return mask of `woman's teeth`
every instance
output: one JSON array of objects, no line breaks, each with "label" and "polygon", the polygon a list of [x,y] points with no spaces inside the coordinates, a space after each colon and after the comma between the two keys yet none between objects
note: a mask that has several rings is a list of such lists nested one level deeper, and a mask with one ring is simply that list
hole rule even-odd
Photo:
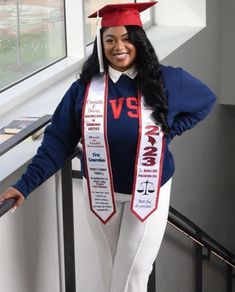
[{"label": "woman's teeth", "polygon": [[119,60],[123,60],[127,57],[127,53],[118,53],[113,55],[115,59]]}]

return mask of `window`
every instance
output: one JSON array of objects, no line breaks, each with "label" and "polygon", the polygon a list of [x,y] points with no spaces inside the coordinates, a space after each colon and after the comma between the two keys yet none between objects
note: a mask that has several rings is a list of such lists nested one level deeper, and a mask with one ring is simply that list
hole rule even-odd
[{"label": "window", "polygon": [[[96,1],[92,0],[85,0],[85,8],[86,28],[86,44],[89,44],[94,41],[96,34],[96,20],[94,19],[89,19],[88,16],[99,9],[108,4],[117,3],[117,1],[116,0],[112,1],[108,0],[100,0]],[[142,13],[141,14],[141,18],[144,24],[150,21],[150,10],[148,9],[149,10]],[[146,2],[146,0],[140,0],[136,1],[132,0],[119,0],[118,3],[126,3],[131,2],[129,3],[138,2]]]},{"label": "window", "polygon": [[64,0],[59,0],[0,0],[0,91],[10,86],[43,68],[48,66],[65,57],[66,57],[65,27],[64,6]]}]

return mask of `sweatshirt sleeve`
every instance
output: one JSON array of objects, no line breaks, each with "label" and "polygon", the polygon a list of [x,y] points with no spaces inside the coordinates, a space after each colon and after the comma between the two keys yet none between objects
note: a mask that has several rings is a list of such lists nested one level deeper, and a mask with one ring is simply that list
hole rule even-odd
[{"label": "sweatshirt sleeve", "polygon": [[204,119],[208,115],[212,108],[215,102],[216,98],[214,94],[206,85],[196,78],[188,73],[182,69],[182,74],[180,90],[177,103],[177,110],[178,114],[174,118],[173,123],[171,127],[170,136],[171,140],[175,135],[180,135],[187,130],[192,128],[199,122]]},{"label": "sweatshirt sleeve", "polygon": [[41,146],[37,149],[37,154],[33,157],[32,161],[28,166],[26,171],[13,187],[17,189],[26,197],[37,187],[40,185],[58,170],[60,169],[67,158],[73,153],[78,142],[81,136],[80,124],[82,107],[81,105],[82,101],[78,97],[78,81],[73,83],[57,107],[52,117],[51,124],[46,127],[43,140]]}]

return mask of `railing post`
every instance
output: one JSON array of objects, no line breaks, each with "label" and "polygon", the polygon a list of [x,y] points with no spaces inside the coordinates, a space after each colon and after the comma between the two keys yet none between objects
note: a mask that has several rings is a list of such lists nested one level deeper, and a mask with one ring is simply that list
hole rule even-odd
[{"label": "railing post", "polygon": [[61,171],[62,181],[62,194],[63,216],[63,222],[64,244],[64,258],[65,280],[65,292],[76,292],[76,285],[75,262],[74,239],[74,232],[73,209],[73,197],[72,174],[72,161],[68,161],[63,167]]},{"label": "railing post", "polygon": [[227,287],[226,291],[228,292],[232,292],[233,284],[233,270],[231,266],[227,264]]},{"label": "railing post", "polygon": [[203,290],[203,247],[195,243],[196,247],[196,292],[202,292]]},{"label": "railing post", "polygon": [[203,262],[202,247],[198,245],[196,245],[196,292],[202,292],[203,290]]},{"label": "railing post", "polygon": [[154,261],[153,268],[153,269],[149,278],[148,285],[148,290],[146,291],[151,292],[156,292],[156,285],[155,281],[156,275],[155,263]]}]

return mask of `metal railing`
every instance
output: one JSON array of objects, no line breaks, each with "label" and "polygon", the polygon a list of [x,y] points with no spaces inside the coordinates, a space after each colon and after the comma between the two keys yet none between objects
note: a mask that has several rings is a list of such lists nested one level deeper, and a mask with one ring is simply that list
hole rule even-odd
[{"label": "metal railing", "polygon": [[[168,219],[168,223],[189,238],[195,243],[196,264],[195,287],[195,292],[203,292],[203,262],[205,259],[210,260],[210,254],[214,255],[224,262],[227,268],[227,283],[226,292],[232,292],[235,266],[235,255],[211,237],[194,223],[172,207],[170,207]],[[75,257],[74,234],[73,198],[73,179],[82,179],[82,171],[72,170],[72,159],[81,156],[81,151],[78,147],[73,155],[68,158],[61,170],[62,182],[62,197],[63,219],[64,257],[65,285],[65,292],[76,292],[76,280]],[[0,156],[4,154],[32,134],[49,123],[51,119],[51,115],[46,115],[30,125],[30,126],[20,132],[0,145]],[[149,279],[148,288],[148,292],[156,292],[155,277],[156,272],[154,263],[154,267]],[[208,257],[205,257],[205,249],[207,252]]]},{"label": "metal railing", "polygon": [[[217,241],[211,237],[205,232],[190,220],[172,207],[170,207],[169,211],[168,220],[168,224],[177,230],[185,236],[194,242],[195,246],[195,292],[203,292],[203,265],[204,261],[208,261],[212,260],[211,255],[213,255],[219,259],[223,262],[226,268],[227,275],[226,288],[226,292],[233,292],[233,280],[235,277],[235,255],[227,249]],[[154,268],[149,280],[149,286],[148,292],[156,292],[155,285],[155,263]]]},{"label": "metal railing", "polygon": [[9,151],[17,145],[23,141],[27,138],[35,133],[49,123],[51,119],[51,115],[45,115],[30,124],[30,125],[23,129],[18,133],[8,139],[2,143],[0,145],[0,157],[4,154]]}]

